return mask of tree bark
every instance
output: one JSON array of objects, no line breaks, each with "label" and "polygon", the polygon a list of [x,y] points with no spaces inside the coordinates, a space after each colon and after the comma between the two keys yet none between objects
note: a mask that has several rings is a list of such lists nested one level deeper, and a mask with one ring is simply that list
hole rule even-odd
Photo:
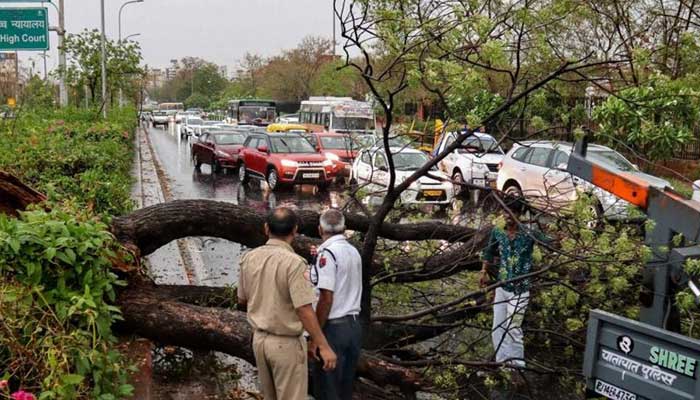
[{"label": "tree bark", "polygon": [[17,216],[19,211],[25,210],[28,205],[42,202],[46,200],[46,196],[40,193],[22,182],[16,177],[4,171],[0,171],[0,213]]},{"label": "tree bark", "polygon": [[[174,294],[176,298],[184,299],[191,295],[221,295],[216,291],[193,289],[190,294],[177,294],[183,292],[182,287],[173,287],[166,289],[143,284],[129,286],[119,297],[117,304],[121,309],[124,320],[116,327],[120,332],[133,333],[160,343],[198,350],[219,351],[255,363],[251,345],[253,332],[244,313],[216,307],[203,307],[172,300],[167,294]],[[429,384],[419,374],[412,370],[386,362],[363,351],[358,367],[358,374],[383,385],[393,385],[405,390],[416,390]]]},{"label": "tree bark", "polygon": [[[208,236],[226,239],[252,248],[264,244],[266,240],[263,228],[266,216],[248,207],[210,200],[176,200],[171,202],[158,204],[135,211],[129,215],[115,218],[112,223],[112,231],[121,242],[130,243],[141,249],[142,255],[147,255],[173,240],[191,236]],[[436,223],[396,224],[384,223],[379,231],[379,236],[387,239],[401,241],[424,240],[468,241],[475,232],[472,228]],[[318,237],[318,213],[307,211],[298,211],[300,222],[299,232],[310,237]],[[355,214],[346,214],[346,225],[349,230],[364,232],[368,230],[370,223],[368,218]]]}]

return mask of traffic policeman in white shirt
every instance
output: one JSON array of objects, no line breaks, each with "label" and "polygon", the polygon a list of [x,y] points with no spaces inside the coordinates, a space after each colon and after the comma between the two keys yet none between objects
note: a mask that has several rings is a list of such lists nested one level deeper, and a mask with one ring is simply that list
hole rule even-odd
[{"label": "traffic policeman in white shirt", "polygon": [[[362,288],[362,263],[360,255],[356,248],[348,242],[344,235],[345,229],[345,218],[341,212],[332,208],[321,215],[319,233],[325,242],[317,249],[315,259],[311,266],[310,279],[316,288],[319,296],[316,308],[317,318],[330,345],[337,356],[337,363],[334,371],[323,371],[317,363],[312,366],[313,394],[316,400],[351,400],[353,382],[361,348],[361,327],[359,319]],[[312,354],[316,351],[313,342],[309,349]]]}]

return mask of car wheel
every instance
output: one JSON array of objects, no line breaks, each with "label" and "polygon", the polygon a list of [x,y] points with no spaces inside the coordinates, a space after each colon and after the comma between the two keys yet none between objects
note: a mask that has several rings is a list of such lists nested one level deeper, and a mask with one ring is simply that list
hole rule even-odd
[{"label": "car wheel", "polygon": [[221,172],[222,169],[220,163],[219,164],[218,160],[214,160],[213,169],[214,172],[217,173]]},{"label": "car wheel", "polygon": [[604,214],[603,208],[598,201],[593,201],[592,204],[587,206],[587,211],[592,215],[591,219],[586,221],[585,224],[586,228],[593,230],[601,227],[603,222]]},{"label": "car wheel", "polygon": [[452,179],[454,183],[455,181],[454,188],[454,195],[456,196],[460,196],[467,192],[468,192],[461,183],[462,184],[465,182],[462,174],[461,171],[457,170],[453,173]]},{"label": "car wheel", "polygon": [[275,168],[271,168],[268,172],[267,179],[267,183],[271,191],[279,191],[282,185],[279,181],[279,176],[277,171]]},{"label": "car wheel", "polygon": [[513,182],[509,182],[504,189],[504,193],[509,196],[517,198],[522,198],[523,196],[522,190],[518,184]]},{"label": "car wheel", "polygon": [[196,154],[193,156],[193,160],[195,168],[198,170],[200,169],[202,163],[199,159],[199,158]]},{"label": "car wheel", "polygon": [[241,184],[246,184],[249,180],[249,179],[245,164],[241,162],[239,165],[238,170],[238,179]]}]

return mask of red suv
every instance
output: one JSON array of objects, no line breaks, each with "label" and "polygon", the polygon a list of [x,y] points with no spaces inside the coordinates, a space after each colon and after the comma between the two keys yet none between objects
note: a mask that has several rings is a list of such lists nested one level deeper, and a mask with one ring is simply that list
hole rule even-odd
[{"label": "red suv", "polygon": [[334,164],[323,155],[319,153],[306,138],[298,134],[274,133],[256,133],[250,135],[246,140],[243,148],[239,154],[239,179],[241,183],[246,183],[250,178],[260,179],[266,181],[271,190],[279,190],[287,186],[298,184],[313,184],[324,190],[335,178]]},{"label": "red suv", "polygon": [[310,133],[305,135],[310,142],[329,160],[333,162],[335,174],[339,177],[348,178],[350,177],[351,168],[360,146],[351,135],[322,132],[324,133]]}]

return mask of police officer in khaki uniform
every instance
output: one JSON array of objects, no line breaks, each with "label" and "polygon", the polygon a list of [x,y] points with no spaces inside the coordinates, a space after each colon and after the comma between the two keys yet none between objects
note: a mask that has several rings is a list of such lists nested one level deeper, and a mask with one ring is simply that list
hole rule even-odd
[{"label": "police officer in khaki uniform", "polygon": [[269,239],[266,244],[247,253],[241,258],[238,291],[238,302],[240,307],[247,310],[249,323],[254,327],[253,346],[262,390],[265,400],[306,400],[308,386],[307,365],[307,344],[302,335],[305,328],[309,334],[323,363],[323,369],[329,371],[335,369],[336,357],[322,332],[312,306],[315,296],[312,284],[304,277],[307,265],[303,258],[295,254],[291,246],[297,231],[298,219],[292,210],[280,207],[269,214],[264,228]]}]

